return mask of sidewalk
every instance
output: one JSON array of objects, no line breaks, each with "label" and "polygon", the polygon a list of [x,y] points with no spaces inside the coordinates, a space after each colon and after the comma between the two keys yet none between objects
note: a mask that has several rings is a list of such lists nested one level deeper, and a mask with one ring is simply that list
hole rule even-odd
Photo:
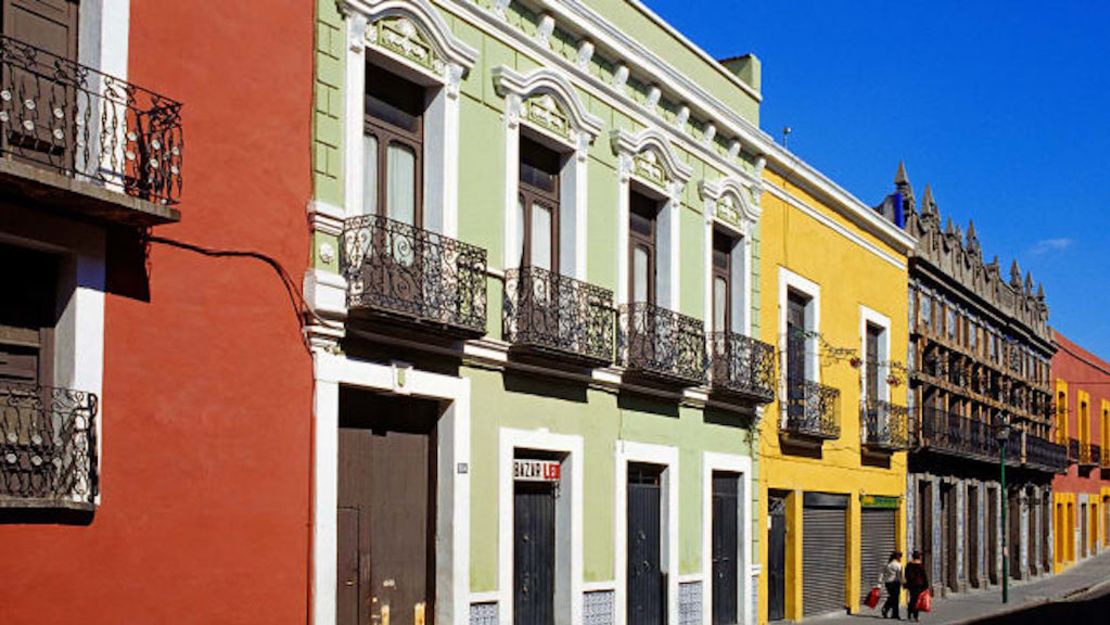
[{"label": "sidewalk", "polygon": [[[1028,582],[1011,583],[1008,604],[1001,604],[1001,589],[993,587],[985,591],[974,591],[949,597],[945,599],[935,599],[933,612],[921,615],[921,622],[931,625],[958,625],[986,617],[1022,610],[1056,600],[1061,600],[1083,593],[1100,584],[1110,583],[1110,553],[1104,553],[1075,566],[1061,574]],[[832,615],[807,619],[803,622],[818,625],[865,625],[882,621],[879,611],[862,607],[859,615]],[[905,605],[901,609],[901,616],[906,619]]]}]

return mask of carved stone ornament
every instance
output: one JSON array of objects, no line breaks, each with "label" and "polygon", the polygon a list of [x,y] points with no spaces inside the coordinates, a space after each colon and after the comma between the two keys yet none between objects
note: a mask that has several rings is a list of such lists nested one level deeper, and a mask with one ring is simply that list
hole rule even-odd
[{"label": "carved stone ornament", "polygon": [[523,104],[523,111],[525,119],[567,139],[571,139],[571,128],[567,116],[561,112],[554,98],[549,94],[543,94],[528,99]]},{"label": "carved stone ornament", "polygon": [[410,19],[402,16],[396,17],[386,17],[375,22],[366,32],[367,43],[382,47],[408,59],[438,74],[443,73],[444,63],[427,39]]}]

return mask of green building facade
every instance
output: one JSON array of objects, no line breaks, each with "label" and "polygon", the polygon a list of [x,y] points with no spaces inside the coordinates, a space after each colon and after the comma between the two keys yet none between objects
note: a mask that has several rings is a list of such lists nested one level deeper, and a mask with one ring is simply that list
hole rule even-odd
[{"label": "green building facade", "polygon": [[[582,0],[317,0],[313,147],[315,201],[307,208],[315,246],[304,292],[314,313],[310,336],[315,362],[313,622],[359,622],[365,615],[405,623],[709,623],[714,615],[752,623],[759,572],[755,436],[764,403],[776,392],[773,348],[758,342],[760,182],[766,136],[758,132],[759,62],[751,55],[717,63],[636,1]],[[397,558],[425,563],[422,573],[392,561]]]}]

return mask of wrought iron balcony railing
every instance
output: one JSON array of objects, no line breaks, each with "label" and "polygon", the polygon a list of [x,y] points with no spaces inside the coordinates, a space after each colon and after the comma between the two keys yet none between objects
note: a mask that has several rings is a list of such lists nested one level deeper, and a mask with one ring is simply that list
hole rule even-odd
[{"label": "wrought iron balcony railing", "polygon": [[503,311],[505,338],[514,345],[539,352],[551,352],[590,364],[605,364],[612,361],[614,316],[612,292],[603,288],[536,267],[524,267],[507,271]]},{"label": "wrought iron balcony railing", "polygon": [[1098,466],[1101,452],[1097,445],[1079,442],[1078,447],[1078,464],[1085,467]]},{"label": "wrought iron balcony railing", "polygon": [[899,451],[909,449],[910,445],[910,433],[908,411],[905,406],[899,406],[886,401],[865,401],[860,407],[861,426],[864,433],[863,438],[864,445],[870,448],[887,451]]},{"label": "wrought iron balcony railing", "polygon": [[647,303],[635,303],[620,306],[619,356],[621,364],[634,374],[685,386],[693,386],[705,383],[707,375],[706,343],[703,323],[697,319]]},{"label": "wrought iron balcony railing", "polygon": [[347,304],[349,310],[370,312],[401,320],[431,325],[454,334],[480,336],[486,330],[486,250],[408,224],[377,215],[365,215],[345,220],[341,269],[348,285]]},{"label": "wrought iron balcony railing", "polygon": [[[917,446],[948,454],[991,462],[997,462],[1000,454],[999,442],[996,437],[996,428],[994,424],[981,420],[968,418],[961,415],[926,406],[922,411],[917,434]],[[1007,446],[1008,462],[1013,463],[1019,462],[1021,432],[1011,428],[1011,435]]]},{"label": "wrought iron balcony railing", "polygon": [[1110,468],[1110,450],[1106,453],[1101,453],[1101,446],[1100,449],[1100,453],[1099,464],[1101,468]]},{"label": "wrought iron balcony railing", "polygon": [[775,351],[773,346],[740,334],[729,332],[714,332],[710,338],[710,357],[711,387],[713,391],[736,395],[762,403],[773,401],[777,382],[775,372]]},{"label": "wrought iron balcony railing", "polygon": [[1069,438],[1067,450],[1069,462],[1078,463],[1079,459],[1080,447],[1078,439],[1073,438]]},{"label": "wrought iron balcony railing", "polygon": [[9,37],[0,37],[0,152],[75,179],[93,181],[131,196],[160,204],[171,205],[179,202],[182,184],[183,140],[179,102]]},{"label": "wrought iron balcony railing", "polygon": [[785,432],[794,435],[822,439],[835,439],[839,437],[841,429],[840,416],[840,390],[808,380],[797,384],[787,386]]},{"label": "wrought iron balcony railing", "polygon": [[1067,447],[1033,435],[1026,434],[1025,441],[1025,463],[1030,466],[1047,470],[1056,473],[1066,471],[1068,464]]},{"label": "wrought iron balcony railing", "polygon": [[3,382],[0,386],[0,507],[36,507],[92,508],[98,493],[96,419],[98,404],[95,394],[67,389]]}]

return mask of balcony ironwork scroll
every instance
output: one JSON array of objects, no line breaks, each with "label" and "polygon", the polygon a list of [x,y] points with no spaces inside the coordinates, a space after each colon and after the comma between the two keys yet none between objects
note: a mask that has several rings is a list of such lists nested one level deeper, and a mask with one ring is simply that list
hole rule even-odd
[{"label": "balcony ironwork scroll", "polygon": [[592,364],[604,364],[612,361],[613,351],[614,312],[612,291],[537,267],[524,267],[507,271],[503,311],[505,337],[510,343],[538,351],[553,352]]},{"label": "balcony ironwork scroll", "polygon": [[1100,466],[1102,462],[1102,453],[1101,446],[1093,443],[1089,445],[1090,464],[1093,466]]},{"label": "balcony ironwork scroll", "polygon": [[839,437],[841,429],[840,416],[840,391],[835,388],[823,385],[813,381],[807,380],[787,387],[785,431],[791,434],[822,439],[835,439]]},{"label": "balcony ironwork scroll", "polygon": [[747,336],[731,332],[715,332],[710,335],[710,354],[711,386],[713,390],[752,399],[760,403],[768,403],[773,400],[776,387],[775,350],[773,346]]},{"label": "balcony ironwork scroll", "polygon": [[633,373],[689,386],[703,384],[707,377],[706,343],[703,323],[697,319],[647,303],[634,303],[620,307],[620,320],[619,347],[620,363]]},{"label": "balcony ironwork scroll", "polygon": [[1079,461],[1080,447],[1078,439],[1070,438],[1068,440],[1067,455],[1069,462],[1073,462],[1077,463]]},{"label": "balcony ironwork scroll", "polygon": [[486,327],[486,250],[380,215],[363,215],[346,220],[343,233],[341,268],[348,285],[347,305],[350,310],[369,310],[412,321],[442,326],[463,334],[483,335]]},{"label": "balcony ironwork scroll", "polygon": [[[921,412],[917,444],[922,447],[953,455],[981,460],[987,462],[997,462],[1000,454],[1000,445],[996,435],[997,425],[984,420],[976,419],[926,406]],[[1019,460],[1021,447],[1021,431],[1012,428],[1007,444],[1008,462],[1016,464]]]},{"label": "balcony ironwork scroll", "polygon": [[180,199],[184,150],[180,103],[138,86],[7,36],[0,37],[0,152],[80,180],[94,181],[134,197],[165,205],[175,205]]},{"label": "balcony ironwork scroll", "polygon": [[1025,439],[1025,464],[1031,467],[1043,469],[1055,473],[1066,471],[1068,464],[1067,447],[1037,436],[1031,435],[1027,433]]},{"label": "balcony ironwork scroll", "polygon": [[98,492],[96,422],[98,402],[95,394],[70,389],[29,385],[20,383],[0,382],[0,507],[56,507],[85,508],[93,506]]},{"label": "balcony ironwork scroll", "polygon": [[907,450],[910,446],[910,434],[908,412],[906,407],[893,404],[889,402],[880,400],[863,402],[860,407],[861,426],[864,433],[863,441],[866,446],[875,449],[889,451]]}]

